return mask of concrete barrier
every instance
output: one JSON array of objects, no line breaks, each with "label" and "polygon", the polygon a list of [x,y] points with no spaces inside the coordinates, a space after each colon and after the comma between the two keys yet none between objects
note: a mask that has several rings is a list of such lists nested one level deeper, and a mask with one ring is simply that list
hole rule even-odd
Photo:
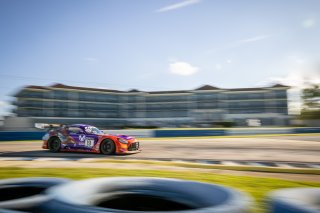
[{"label": "concrete barrier", "polygon": [[290,128],[238,128],[234,128],[232,129],[228,129],[227,131],[227,135],[250,135],[267,134],[292,134],[292,129]]},{"label": "concrete barrier", "polygon": [[[168,137],[188,137],[211,136],[225,136],[232,135],[230,136],[245,135],[257,135],[261,134],[265,135],[272,134],[293,134],[316,133],[320,133],[320,127],[316,127],[310,128],[309,126],[305,128],[241,128],[219,129],[212,129],[208,128],[202,129],[160,129],[150,130],[146,129],[140,130],[103,130],[104,133],[111,134],[129,135],[137,138]],[[45,132],[37,131],[0,131],[0,141],[8,141],[31,140],[41,140]]]},{"label": "concrete barrier", "polygon": [[225,129],[191,129],[189,130],[154,130],[154,136],[157,137],[185,137],[204,136],[222,136],[227,135]]},{"label": "concrete barrier", "polygon": [[122,135],[127,135],[132,136],[138,138],[149,138],[154,137],[154,130],[149,130],[145,129],[147,130],[102,130],[103,132],[107,134]]},{"label": "concrete barrier", "polygon": [[26,132],[18,131],[20,132],[12,131],[4,131],[0,132],[0,141],[9,141],[26,140],[41,140],[43,136],[45,133],[40,131],[34,132]]},{"label": "concrete barrier", "polygon": [[305,127],[307,128],[293,128],[292,131],[293,134],[310,133],[320,133],[320,127],[311,127],[313,128],[309,127]]}]

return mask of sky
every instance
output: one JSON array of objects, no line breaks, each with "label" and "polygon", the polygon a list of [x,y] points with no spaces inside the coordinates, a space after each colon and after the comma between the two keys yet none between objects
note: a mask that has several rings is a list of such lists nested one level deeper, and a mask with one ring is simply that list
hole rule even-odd
[{"label": "sky", "polygon": [[290,108],[295,109],[299,108],[298,90],[306,86],[306,82],[320,84],[320,0],[270,0],[266,1],[248,0],[72,0],[0,0],[0,115],[7,115],[10,111],[11,95],[26,85],[50,85],[56,82],[69,85],[123,90],[136,89],[149,91],[156,90],[191,90],[206,84],[224,88],[232,88],[268,86],[275,82],[292,86],[290,98]]}]

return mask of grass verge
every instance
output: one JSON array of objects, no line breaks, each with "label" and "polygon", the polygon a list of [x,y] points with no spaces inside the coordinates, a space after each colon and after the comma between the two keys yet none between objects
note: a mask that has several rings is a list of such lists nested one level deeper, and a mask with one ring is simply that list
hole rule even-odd
[{"label": "grass verge", "polygon": [[69,178],[78,180],[79,179],[102,177],[125,176],[135,176],[158,177],[174,178],[198,181],[219,184],[235,188],[251,195],[255,199],[256,203],[254,207],[253,212],[261,213],[266,212],[266,208],[263,203],[266,194],[275,189],[293,187],[320,187],[320,182],[293,181],[271,178],[254,177],[214,174],[207,172],[171,171],[155,170],[138,170],[116,169],[98,169],[76,168],[18,168],[6,167],[4,168],[0,168],[0,179],[7,178],[32,177],[58,177]]}]

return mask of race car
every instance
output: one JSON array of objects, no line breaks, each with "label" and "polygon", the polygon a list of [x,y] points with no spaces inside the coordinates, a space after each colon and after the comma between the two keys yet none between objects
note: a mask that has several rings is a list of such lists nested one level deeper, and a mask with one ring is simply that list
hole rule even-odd
[{"label": "race car", "polygon": [[42,149],[49,149],[50,152],[79,152],[100,153],[108,155],[117,154],[133,153],[137,153],[141,151],[140,145],[137,139],[133,137],[125,135],[118,135],[106,134],[97,128],[93,126],[85,124],[60,125],[54,124],[35,124],[36,128],[47,129],[47,133],[43,137],[43,142]]}]

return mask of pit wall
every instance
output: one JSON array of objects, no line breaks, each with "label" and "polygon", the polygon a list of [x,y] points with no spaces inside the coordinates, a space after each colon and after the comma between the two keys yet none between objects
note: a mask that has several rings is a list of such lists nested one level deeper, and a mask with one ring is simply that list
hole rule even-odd
[{"label": "pit wall", "polygon": [[[152,138],[175,137],[188,137],[211,136],[233,136],[254,135],[291,134],[320,133],[320,127],[315,127],[311,128],[310,127],[306,128],[244,128],[214,129],[210,128],[196,129],[164,129],[146,130],[148,129],[140,130],[102,130],[106,133],[111,134],[117,134],[128,135],[139,138]],[[0,141],[8,141],[31,140],[41,140],[42,136],[44,135],[44,131],[0,131]]]}]

